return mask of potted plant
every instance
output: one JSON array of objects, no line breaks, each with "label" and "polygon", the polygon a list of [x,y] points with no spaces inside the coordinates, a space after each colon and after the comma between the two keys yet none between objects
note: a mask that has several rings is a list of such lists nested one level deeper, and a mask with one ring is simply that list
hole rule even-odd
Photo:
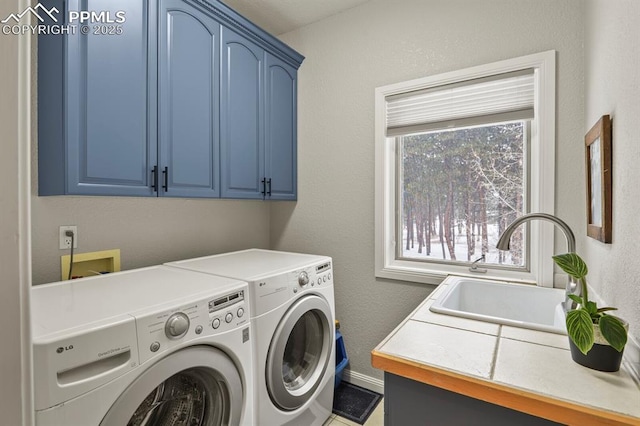
[{"label": "potted plant", "polygon": [[566,326],[573,360],[579,364],[596,370],[613,372],[619,370],[622,358],[623,350],[627,341],[628,323],[606,312],[618,309],[611,307],[598,308],[595,302],[589,300],[587,286],[585,278],[588,272],[587,265],[578,254],[572,252],[553,256],[555,263],[566,273],[575,279],[579,283],[581,290],[581,296],[568,295],[577,304],[576,308],[567,312],[566,317]]}]

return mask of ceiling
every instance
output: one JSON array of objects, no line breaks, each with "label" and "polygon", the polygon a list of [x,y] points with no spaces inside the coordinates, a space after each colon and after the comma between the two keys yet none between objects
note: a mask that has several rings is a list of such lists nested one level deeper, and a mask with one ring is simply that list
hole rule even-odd
[{"label": "ceiling", "polygon": [[265,30],[275,35],[280,35],[336,14],[364,3],[369,0],[221,0],[226,4]]}]

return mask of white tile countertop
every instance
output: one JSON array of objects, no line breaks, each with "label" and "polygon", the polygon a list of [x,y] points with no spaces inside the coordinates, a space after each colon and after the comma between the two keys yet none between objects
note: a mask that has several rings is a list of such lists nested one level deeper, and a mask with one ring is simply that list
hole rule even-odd
[{"label": "white tile countertop", "polygon": [[572,361],[567,336],[473,320],[430,312],[429,308],[445,288],[446,284],[440,286],[411,314],[372,351],[372,365],[385,371],[485,401],[565,424],[586,425],[640,425],[640,385],[624,361],[619,372],[607,373],[586,368]]}]

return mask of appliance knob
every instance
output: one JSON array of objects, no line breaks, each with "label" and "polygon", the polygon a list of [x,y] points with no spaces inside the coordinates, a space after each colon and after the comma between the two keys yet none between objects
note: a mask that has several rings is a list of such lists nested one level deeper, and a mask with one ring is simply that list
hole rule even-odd
[{"label": "appliance knob", "polygon": [[239,308],[237,311],[237,315],[240,319],[244,314],[244,310],[243,308]]},{"label": "appliance knob", "polygon": [[165,333],[169,339],[177,339],[185,335],[189,329],[190,321],[187,315],[181,312],[178,312],[170,316],[165,325]]},{"label": "appliance knob", "polygon": [[219,328],[221,323],[219,318],[215,318],[212,323],[212,327],[215,329],[217,329]]},{"label": "appliance knob", "polygon": [[298,277],[298,283],[301,287],[307,285],[309,282],[309,277],[307,272],[305,271],[301,271]]},{"label": "appliance knob", "polygon": [[225,317],[225,321],[228,323],[230,323],[233,319],[233,314],[231,313],[227,313]]}]

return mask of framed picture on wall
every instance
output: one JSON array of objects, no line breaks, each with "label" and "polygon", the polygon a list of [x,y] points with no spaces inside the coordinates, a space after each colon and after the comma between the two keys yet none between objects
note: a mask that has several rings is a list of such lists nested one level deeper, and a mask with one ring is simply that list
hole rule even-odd
[{"label": "framed picture on wall", "polygon": [[585,137],[586,156],[587,206],[587,235],[604,243],[611,243],[612,235],[611,229],[612,225],[612,144],[611,121],[609,115],[604,115],[589,131]]}]

